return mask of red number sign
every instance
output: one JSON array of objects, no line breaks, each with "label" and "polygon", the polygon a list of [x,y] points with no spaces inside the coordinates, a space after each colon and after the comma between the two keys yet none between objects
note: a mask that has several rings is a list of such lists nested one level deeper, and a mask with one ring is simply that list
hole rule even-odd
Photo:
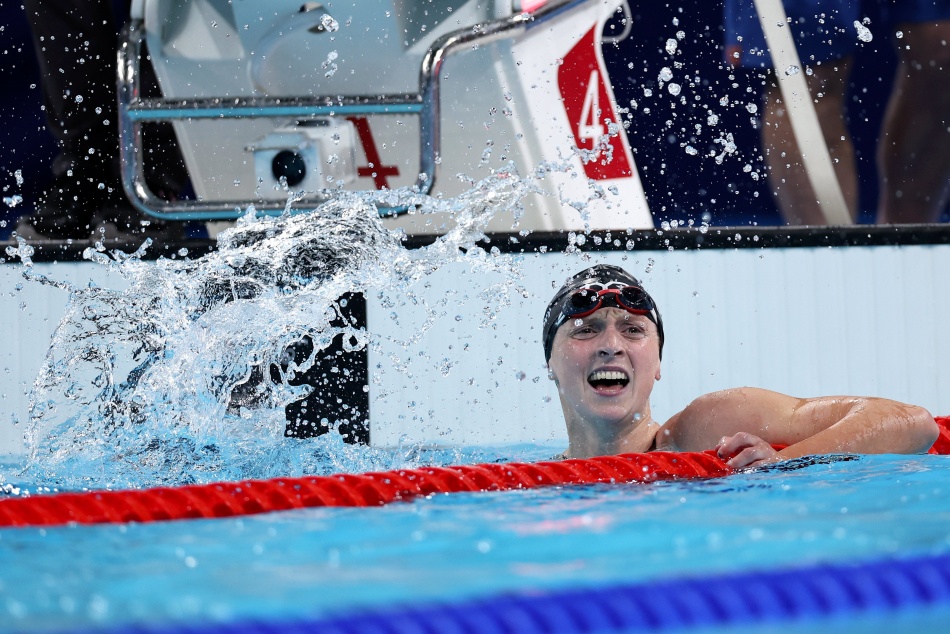
[{"label": "red number sign", "polygon": [[622,128],[609,137],[608,123],[619,124],[601,69],[595,48],[595,29],[591,28],[567,54],[558,70],[558,85],[577,147],[584,150],[593,150],[598,147],[602,148],[593,159],[584,163],[585,174],[591,179],[600,180],[629,177],[633,173],[627,157],[625,134]]}]

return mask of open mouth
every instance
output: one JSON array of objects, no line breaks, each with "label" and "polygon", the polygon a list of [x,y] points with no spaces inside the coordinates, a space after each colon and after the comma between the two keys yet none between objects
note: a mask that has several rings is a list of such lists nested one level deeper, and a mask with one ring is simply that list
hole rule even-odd
[{"label": "open mouth", "polygon": [[591,373],[588,378],[588,383],[595,389],[624,388],[630,381],[628,374],[624,371],[610,370],[611,371],[600,370]]}]

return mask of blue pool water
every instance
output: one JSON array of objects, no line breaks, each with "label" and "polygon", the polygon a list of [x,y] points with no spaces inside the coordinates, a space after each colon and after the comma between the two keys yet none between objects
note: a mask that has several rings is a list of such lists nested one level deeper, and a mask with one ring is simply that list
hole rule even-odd
[{"label": "blue pool water", "polygon": [[[280,619],[350,613],[368,608],[440,600],[458,601],[507,591],[548,590],[803,566],[826,562],[854,562],[950,552],[950,460],[939,456],[868,456],[793,469],[752,472],[720,479],[635,485],[597,485],[495,493],[441,495],[379,508],[303,510],[233,519],[44,529],[0,529],[0,629],[6,631],[56,631],[82,627],[105,628],[141,623],[163,626],[201,622],[231,622],[249,618]],[[855,631],[915,628],[948,616],[932,612],[897,616],[883,624],[873,617],[849,622]],[[548,458],[551,447],[520,447],[509,456],[519,460]],[[484,459],[485,449],[470,456]]]}]

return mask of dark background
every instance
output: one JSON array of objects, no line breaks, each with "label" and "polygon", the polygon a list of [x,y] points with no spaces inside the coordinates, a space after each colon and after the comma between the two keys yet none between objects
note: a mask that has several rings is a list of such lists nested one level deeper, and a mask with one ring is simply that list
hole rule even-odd
[{"label": "dark background", "polygon": [[[712,225],[782,225],[766,181],[758,133],[751,122],[746,103],[760,103],[763,78],[759,72],[724,67],[722,49],[722,3],[694,1],[674,3],[631,3],[635,19],[630,37],[617,45],[605,44],[604,52],[609,72],[620,107],[628,107],[632,98],[638,100],[629,133],[650,206],[657,223],[672,220],[702,222],[705,217]],[[57,147],[45,129],[37,67],[26,19],[18,2],[0,0],[0,188],[5,198],[19,193],[25,201],[12,209],[0,203],[0,238],[7,238],[15,218],[29,208],[51,178],[49,166]],[[895,57],[888,37],[880,34],[858,51],[853,68],[849,120],[854,139],[861,186],[860,222],[872,221],[877,198],[874,149],[883,108],[889,92]],[[673,70],[689,103],[684,107],[656,85],[660,68],[673,65],[664,43],[679,31],[687,33],[674,59],[684,63],[683,70]],[[712,149],[721,150],[713,141],[720,131],[731,131],[739,151],[718,164],[706,154]],[[721,117],[717,128],[708,128],[704,103]],[[691,90],[683,79],[685,72],[701,78],[701,85]],[[757,182],[741,169],[748,163],[763,176]],[[687,141],[700,152],[690,157],[680,145]],[[18,188],[13,173],[20,169],[25,183]],[[728,96],[731,107],[720,107],[719,99]],[[653,89],[654,97],[643,97],[643,87]],[[694,123],[702,123],[703,133],[694,135]]]},{"label": "dark background", "polygon": [[[20,4],[16,1],[0,0],[0,75],[0,189],[4,198],[19,194],[25,201],[12,209],[6,204],[0,203],[0,228],[0,238],[6,239],[17,217],[28,209],[52,178],[50,165],[57,151],[55,141],[45,130],[45,119],[41,110],[42,98],[39,82],[39,72],[28,24]],[[24,180],[22,187],[17,187],[14,172],[20,169]]]},{"label": "dark background", "polygon": [[[763,72],[725,66],[723,50],[723,8],[721,2],[686,1],[673,3],[630,2],[634,17],[632,36],[617,46],[604,45],[604,55],[619,105],[627,106],[632,98],[639,102],[629,134],[650,206],[658,225],[661,221],[693,219],[697,224],[707,212],[715,225],[783,225],[766,180],[759,133],[751,123],[746,103],[755,103],[761,112],[764,80]],[[871,43],[862,44],[855,55],[849,98],[848,121],[855,147],[860,182],[859,223],[873,222],[877,201],[875,147],[883,109],[889,95],[896,58],[890,40],[878,31]],[[710,150],[721,151],[707,125],[705,103],[720,116],[718,130],[731,132],[740,151],[719,164],[707,156]],[[669,108],[673,100],[665,88],[659,91],[657,79],[660,69],[675,60],[684,63],[682,71],[673,70],[690,105]],[[681,30],[687,35],[679,44],[681,53],[672,58],[665,51],[665,42]],[[703,86],[690,90],[682,80],[686,71],[701,78]],[[691,130],[696,122],[704,125],[700,136],[685,136],[678,131],[681,126]],[[763,176],[757,182],[741,169],[748,163]],[[679,145],[688,140],[700,153],[690,157]],[[882,23],[873,6],[867,15],[873,25]],[[653,89],[653,98],[643,98],[643,87]],[[721,97],[729,97],[730,107],[719,106]],[[664,124],[675,113],[673,130]]]}]

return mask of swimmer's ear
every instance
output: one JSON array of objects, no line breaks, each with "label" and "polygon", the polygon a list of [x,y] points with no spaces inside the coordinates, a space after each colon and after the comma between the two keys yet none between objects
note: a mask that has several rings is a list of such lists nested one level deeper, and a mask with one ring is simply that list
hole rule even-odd
[{"label": "swimmer's ear", "polygon": [[555,381],[555,385],[559,387],[559,384],[556,376],[553,370],[549,365],[548,368],[548,376],[549,380]]},{"label": "swimmer's ear", "polygon": [[661,370],[659,366],[658,365],[655,375],[655,380],[658,381],[661,379]]}]

